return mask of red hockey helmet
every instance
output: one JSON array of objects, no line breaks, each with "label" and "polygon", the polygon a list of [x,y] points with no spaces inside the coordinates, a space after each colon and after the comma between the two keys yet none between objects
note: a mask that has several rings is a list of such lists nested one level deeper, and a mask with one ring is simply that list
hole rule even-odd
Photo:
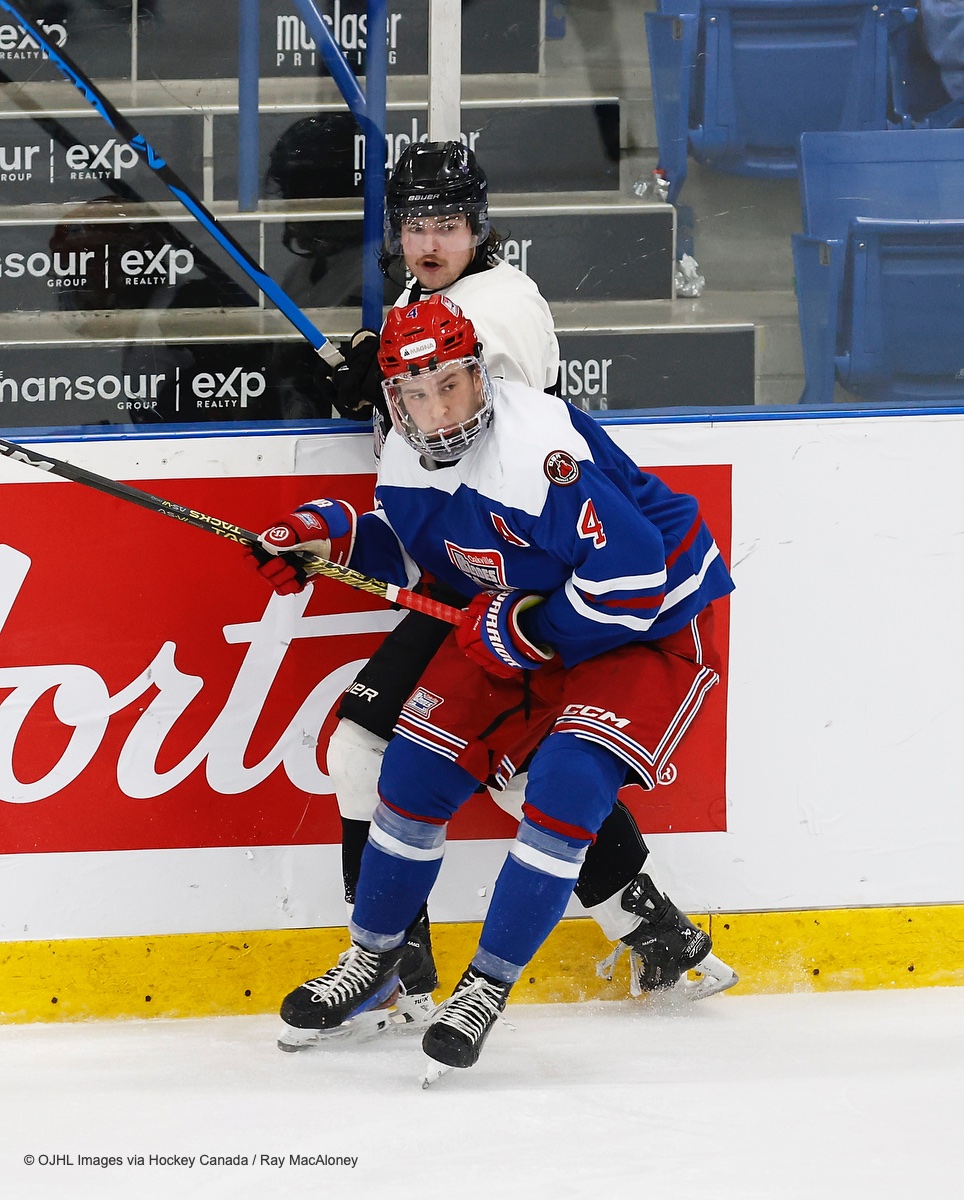
[{"label": "red hockey helmet", "polygon": [[[426,300],[391,309],[382,331],[378,359],[385,380],[382,385],[396,430],[414,449],[440,463],[458,460],[492,422],[492,390],[480,354],[481,348],[473,324],[452,300],[437,293]],[[458,404],[434,403],[444,395],[446,402],[458,399]]]},{"label": "red hockey helmet", "polygon": [[436,366],[443,361],[468,357],[477,357],[481,348],[472,322],[450,298],[436,294],[411,305],[392,308],[382,329],[378,359],[383,375],[388,379],[401,374],[417,374],[419,370]]}]

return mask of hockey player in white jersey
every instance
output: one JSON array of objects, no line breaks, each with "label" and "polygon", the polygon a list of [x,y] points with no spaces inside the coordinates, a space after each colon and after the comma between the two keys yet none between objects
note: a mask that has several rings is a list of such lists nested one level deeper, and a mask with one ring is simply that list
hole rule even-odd
[{"label": "hockey player in white jersey", "polygon": [[[401,263],[412,278],[395,307],[406,308],[422,296],[441,294],[455,300],[470,319],[484,348],[489,377],[544,390],[555,384],[560,354],[549,307],[531,278],[499,259],[500,240],[489,221],[486,176],[471,151],[454,142],[413,144],[403,153],[387,184],[383,270],[390,275]],[[706,970],[697,984],[683,983],[690,998],[698,998],[736,983],[736,975],[711,955],[712,941],[686,918],[643,870],[649,853],[628,809],[618,804],[592,844],[575,893],[617,948],[607,969],[621,952],[629,950],[631,992],[658,991],[674,986],[700,963]],[[342,858],[346,902],[352,903],[370,822],[378,802],[377,782],[383,754],[404,702],[448,632],[447,625],[418,613],[407,615],[371,658],[343,697],[338,710],[339,723],[328,744],[327,767],[335,789],[342,822]],[[378,446],[388,417],[376,356],[378,336],[362,329],[343,350],[347,366],[332,379],[338,409],[347,416],[374,416]],[[406,991],[400,1004],[413,1019],[431,1009],[431,992],[437,985],[427,913],[422,913],[410,931],[402,971]],[[510,814],[520,819],[525,773],[493,798]],[[430,587],[435,598],[462,608],[467,598],[436,581]]]},{"label": "hockey player in white jersey", "polygon": [[[407,932],[423,907],[439,871],[449,817],[488,779],[504,787],[532,752],[522,820],[494,890],[475,955],[453,993],[432,1015],[422,1046],[438,1070],[473,1065],[514,984],[564,912],[584,860],[628,777],[650,790],[719,677],[720,663],[713,641],[713,605],[733,584],[695,501],[637,469],[592,418],[541,392],[488,378],[473,325],[448,297],[435,296],[388,315],[379,354],[393,426],[383,447],[374,510],[359,518],[340,500],[313,501],[261,537],[267,550],[305,549],[400,585],[412,586],[424,570],[471,599],[462,625],[450,632],[405,704],[382,761],[377,806],[363,856],[351,924],[352,945],[331,970],[286,997],[281,1016],[294,1027],[333,1031],[391,1003],[398,992]],[[296,561],[280,555],[261,569],[280,592],[299,589],[303,579]]]},{"label": "hockey player in white jersey", "polygon": [[[388,279],[404,272],[404,288],[394,306],[403,307],[437,292],[451,296],[474,322],[479,337],[489,349],[487,363],[491,377],[524,383],[539,390],[552,389],[559,371],[559,349],[550,308],[532,278],[501,259],[502,240],[489,220],[487,179],[474,154],[457,141],[415,143],[404,151],[387,183],[384,240],[380,264]],[[387,418],[377,360],[378,332],[362,329],[340,348],[346,360],[326,390],[334,407],[345,416]]]}]

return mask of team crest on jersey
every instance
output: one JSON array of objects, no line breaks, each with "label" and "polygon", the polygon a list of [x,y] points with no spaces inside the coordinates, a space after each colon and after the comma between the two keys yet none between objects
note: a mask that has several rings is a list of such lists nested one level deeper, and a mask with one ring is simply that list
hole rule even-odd
[{"label": "team crest on jersey", "polygon": [[544,464],[544,471],[547,477],[551,482],[561,486],[568,486],[574,484],[580,477],[580,468],[578,463],[571,454],[562,450],[557,450],[550,453],[546,458]]},{"label": "team crest on jersey", "polygon": [[404,708],[424,719],[428,718],[436,707],[443,703],[443,698],[422,687],[418,687],[409,699],[405,702]]},{"label": "team crest on jersey", "polygon": [[490,513],[493,524],[498,533],[510,544],[520,547],[527,547],[531,544],[526,541],[514,532],[508,525],[504,518],[495,513]]},{"label": "team crest on jersey", "polygon": [[506,580],[503,555],[497,550],[464,548],[445,540],[445,546],[450,560],[458,570],[487,589],[504,589],[509,586]]}]

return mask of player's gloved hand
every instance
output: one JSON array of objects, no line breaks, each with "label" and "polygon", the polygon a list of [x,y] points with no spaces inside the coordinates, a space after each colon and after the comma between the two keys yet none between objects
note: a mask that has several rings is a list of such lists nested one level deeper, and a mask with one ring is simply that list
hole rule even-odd
[{"label": "player's gloved hand", "polygon": [[525,612],[544,601],[541,595],[515,590],[477,594],[468,605],[462,623],[456,630],[456,641],[466,656],[493,675],[502,678],[514,678],[521,670],[535,669],[551,659],[555,653],[550,647],[538,645],[529,638],[522,627]]},{"label": "player's gloved hand", "polygon": [[259,545],[250,550],[259,572],[281,595],[302,591],[308,579],[298,553],[309,553],[343,566],[350,556],[355,537],[357,518],[354,509],[347,502],[322,498],[303,504],[267,529],[259,538]]},{"label": "player's gloved hand", "polygon": [[278,521],[259,536],[259,541],[264,550],[274,555],[299,551],[316,555],[343,566],[350,556],[354,543],[357,519],[354,509],[346,502],[335,499],[320,498],[303,504]]},{"label": "player's gloved hand", "polygon": [[334,380],[334,368],[324,360],[319,357],[313,367],[312,376],[313,398],[317,409],[322,416],[333,417],[339,415],[335,407],[336,391]]},{"label": "player's gloved hand", "polygon": [[308,577],[304,567],[294,554],[284,554],[270,553],[257,544],[246,551],[245,557],[264,579],[281,595],[293,594],[302,591],[306,585]]},{"label": "player's gloved hand", "polygon": [[377,362],[379,335],[370,329],[359,329],[349,341],[341,343],[339,348],[345,360],[344,364],[336,369],[332,377],[333,392],[331,402],[337,411],[344,417],[357,420],[371,419],[374,408],[386,415],[387,409],[381,387],[382,375]]}]

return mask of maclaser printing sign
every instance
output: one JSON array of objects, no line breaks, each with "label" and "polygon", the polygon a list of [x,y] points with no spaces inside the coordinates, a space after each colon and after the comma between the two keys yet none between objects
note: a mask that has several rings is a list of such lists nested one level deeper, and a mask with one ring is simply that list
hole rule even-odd
[{"label": "maclaser printing sign", "polygon": [[[339,696],[397,618],[380,600],[323,579],[297,597],[277,598],[244,560],[238,545],[81,486],[58,481],[0,484],[0,854],[189,847],[336,843],[341,827],[324,762]],[[647,832],[725,829],[725,686],[712,690],[702,714],[674,755],[664,783],[651,793],[628,787],[622,793]],[[310,495],[338,494],[363,511],[371,505],[372,477],[356,476],[137,481],[141,489],[257,530]],[[729,548],[730,468],[690,467],[660,470],[671,486],[695,492],[725,556]],[[453,838],[511,837],[514,824],[485,797],[475,797],[451,824]],[[725,604],[718,628],[725,655],[728,624]]]},{"label": "maclaser printing sign", "polygon": [[[141,13],[137,52],[140,78],[223,79],[237,72],[238,4],[225,4],[224,0],[164,0],[163,12]],[[540,0],[487,0],[465,5],[462,17],[462,71],[468,75],[539,73],[542,16]],[[259,72],[263,79],[280,76],[309,79],[328,74],[322,52],[290,0],[259,0]],[[429,0],[390,0],[385,7],[384,34],[388,74],[424,77],[428,69]],[[369,38],[367,0],[317,0],[316,11],[346,58],[349,69],[361,77],[366,73]]]},{"label": "maclaser printing sign", "polygon": [[[461,141],[484,162],[490,193],[577,191],[618,192],[619,170],[606,153],[598,122],[601,112],[618,121],[618,103],[605,101],[594,104],[577,99],[569,103],[465,106],[462,111]],[[313,121],[317,116],[336,115],[336,109],[262,112],[259,119],[260,175],[265,200],[294,185],[298,199],[362,196],[367,146],[365,135],[350,121],[331,122]],[[214,114],[214,199],[229,201],[237,197],[238,118],[234,113]],[[416,107],[392,108],[386,118],[386,170],[391,171],[408,146],[429,138],[426,110]],[[301,167],[304,161],[314,165],[311,175]],[[507,229],[500,221],[499,232],[512,232],[512,222]],[[520,144],[527,148],[524,157],[518,154]]]}]

